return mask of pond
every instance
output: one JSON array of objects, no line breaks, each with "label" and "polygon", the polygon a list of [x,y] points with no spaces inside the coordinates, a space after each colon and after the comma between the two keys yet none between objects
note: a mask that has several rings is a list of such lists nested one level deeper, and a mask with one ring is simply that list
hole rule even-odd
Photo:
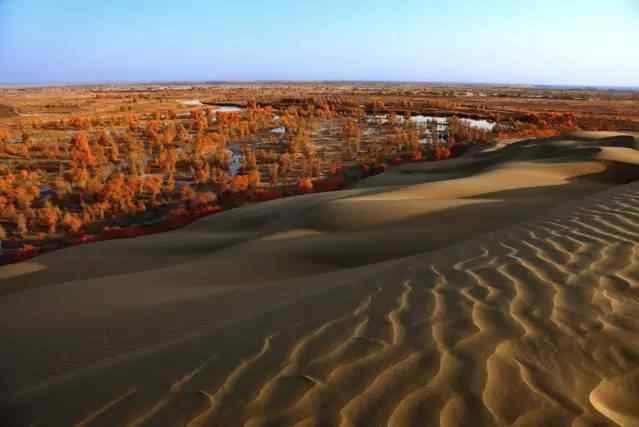
[{"label": "pond", "polygon": [[221,112],[240,112],[244,110],[244,108],[236,106],[227,106],[225,105],[217,106],[218,105],[214,106],[214,113]]},{"label": "pond", "polygon": [[[438,130],[446,130],[449,118],[447,117],[440,117],[420,115],[414,115],[416,116],[411,116],[410,121],[422,126],[426,126],[432,123],[437,123]],[[460,120],[464,123],[476,128],[491,131],[495,127],[496,123],[481,119],[475,119],[461,118]],[[387,123],[387,115],[377,115],[369,117],[368,121],[370,122]],[[396,119],[400,123],[404,121],[404,117],[398,115]]]},{"label": "pond", "polygon": [[[213,112],[239,112],[244,111],[244,108],[238,106],[230,105],[212,105],[213,109]],[[183,100],[177,101],[181,104],[188,107],[196,107],[205,105],[198,99],[193,99],[189,100]]]},{"label": "pond", "polygon": [[489,131],[492,131],[496,125],[496,123],[483,119],[473,119],[461,118],[460,120],[470,125],[470,126]]},{"label": "pond", "polygon": [[243,154],[241,152],[240,145],[236,143],[230,145],[228,151],[230,155],[231,159],[229,166],[229,173],[231,177],[238,175],[241,167],[241,164],[244,158]]}]

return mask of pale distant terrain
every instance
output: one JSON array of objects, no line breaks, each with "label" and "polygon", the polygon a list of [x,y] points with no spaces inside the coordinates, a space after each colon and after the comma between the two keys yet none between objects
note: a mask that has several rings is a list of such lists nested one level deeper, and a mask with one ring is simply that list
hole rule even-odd
[{"label": "pale distant terrain", "polygon": [[176,231],[140,238],[101,242],[52,252],[25,262],[0,267],[0,339],[3,344],[0,371],[9,425],[60,426],[416,426],[639,426],[639,183],[639,134],[581,132],[548,139],[505,141],[491,148],[474,148],[459,159],[405,164],[360,182],[352,189],[287,198],[223,212]]}]

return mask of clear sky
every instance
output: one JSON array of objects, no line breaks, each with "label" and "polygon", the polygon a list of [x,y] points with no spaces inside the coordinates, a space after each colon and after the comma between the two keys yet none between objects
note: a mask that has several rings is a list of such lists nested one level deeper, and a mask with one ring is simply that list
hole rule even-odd
[{"label": "clear sky", "polygon": [[639,86],[639,0],[358,0],[151,0],[0,0],[0,83],[65,83],[186,80],[391,80],[610,85]]}]

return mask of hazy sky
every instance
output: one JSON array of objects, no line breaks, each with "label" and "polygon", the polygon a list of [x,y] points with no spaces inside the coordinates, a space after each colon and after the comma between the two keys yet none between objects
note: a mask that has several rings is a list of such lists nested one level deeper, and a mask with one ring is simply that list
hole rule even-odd
[{"label": "hazy sky", "polygon": [[639,0],[385,0],[223,0],[100,0],[0,0],[0,83],[49,83],[184,80],[394,80],[619,85],[639,86]]}]

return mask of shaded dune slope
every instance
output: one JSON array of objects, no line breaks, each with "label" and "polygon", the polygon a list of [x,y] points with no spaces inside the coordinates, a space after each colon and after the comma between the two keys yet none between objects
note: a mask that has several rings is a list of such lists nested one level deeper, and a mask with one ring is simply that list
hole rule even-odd
[{"label": "shaded dune slope", "polygon": [[[71,249],[73,259],[83,266],[68,261],[69,251],[64,250],[44,255],[30,263],[0,269],[0,279],[8,279],[0,289],[0,293],[97,277],[156,270],[173,281],[174,275],[195,274],[203,266],[216,273],[213,281],[208,273],[203,279],[186,280],[192,284],[247,286],[311,274],[323,273],[384,261],[437,249],[492,230],[533,217],[572,199],[576,199],[639,178],[639,151],[634,150],[638,140],[631,136],[616,136],[583,133],[560,138],[521,141],[497,150],[488,150],[450,161],[408,164],[363,181],[358,188],[332,193],[314,194],[255,205],[209,217],[176,232],[138,239],[103,242]],[[394,183],[407,179],[411,181],[398,185]],[[441,226],[455,223],[455,228]],[[370,244],[383,241],[383,245]]]},{"label": "shaded dune slope", "polygon": [[[0,320],[6,326],[0,336],[7,345],[2,366],[9,408],[27,425],[232,426],[579,426],[639,426],[639,183],[607,188],[634,178],[636,156],[629,138],[598,139],[589,134],[543,142],[561,153],[546,157],[526,141],[495,152],[457,160],[474,171],[452,181],[431,181],[430,174],[447,171],[445,165],[407,166],[411,174],[426,174],[425,183],[383,185],[256,206],[208,219],[179,232],[137,240],[101,243],[102,257],[112,258],[106,266],[88,256],[90,246],[63,251],[34,260],[43,270],[17,265],[3,272],[8,287],[21,283],[32,288],[8,293],[0,301]],[[263,256],[264,265],[284,256],[305,266],[304,241],[311,245],[308,265],[318,253],[319,267],[289,271],[287,265],[272,266],[277,279],[232,283],[217,274],[223,263],[234,259],[238,269],[252,268],[247,256]],[[340,242],[359,252],[357,236],[368,236],[368,253],[348,263],[334,263]],[[81,252],[97,269],[80,274],[61,264]],[[403,252],[401,245],[411,245],[410,229],[414,239],[435,233],[434,237]],[[118,265],[126,256],[141,267]],[[40,281],[49,272],[50,286]],[[121,255],[127,243],[134,249]]]}]

